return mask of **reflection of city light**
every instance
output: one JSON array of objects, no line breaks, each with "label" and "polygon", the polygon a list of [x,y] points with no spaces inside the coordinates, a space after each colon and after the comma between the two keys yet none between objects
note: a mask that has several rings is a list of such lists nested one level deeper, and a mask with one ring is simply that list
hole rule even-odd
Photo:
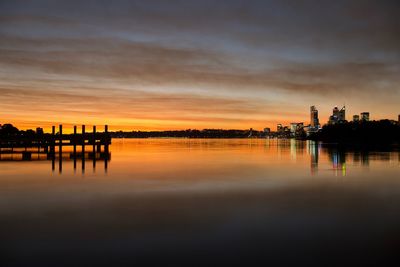
[{"label": "reflection of city light", "polygon": [[296,140],[292,139],[290,141],[290,150],[291,158],[295,160],[296,160]]},{"label": "reflection of city light", "polygon": [[342,176],[346,176],[346,163],[343,163],[342,168]]},{"label": "reflection of city light", "polygon": [[337,154],[335,154],[337,153],[333,154],[332,159],[334,168],[337,168],[338,167],[339,159]]},{"label": "reflection of city light", "polygon": [[313,141],[309,141],[307,148],[308,148],[307,151],[308,152],[310,156],[311,166],[311,175],[315,175],[316,174],[318,170],[319,148],[317,143]]},{"label": "reflection of city light", "polygon": [[345,154],[341,154],[337,151],[335,151],[334,153],[333,151],[331,158],[334,172],[336,177],[339,173],[339,171],[341,171],[341,175],[344,176],[346,176],[346,159]]}]

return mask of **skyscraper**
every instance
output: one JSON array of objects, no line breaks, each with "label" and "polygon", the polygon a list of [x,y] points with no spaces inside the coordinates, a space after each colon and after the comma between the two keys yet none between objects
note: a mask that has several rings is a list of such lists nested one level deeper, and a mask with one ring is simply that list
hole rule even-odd
[{"label": "skyscraper", "polygon": [[333,109],[333,115],[331,115],[337,118],[339,115],[339,110],[337,106],[336,105]]},{"label": "skyscraper", "polygon": [[346,119],[345,113],[346,109],[344,105],[339,112],[339,115],[338,120],[341,121],[345,121]]},{"label": "skyscraper", "polygon": [[314,128],[320,127],[319,126],[319,124],[318,111],[315,106],[311,106],[310,109],[310,126]]},{"label": "skyscraper", "polygon": [[333,112],[332,116],[329,117],[329,124],[334,124],[344,122],[346,119],[346,115],[345,113],[346,109],[344,105],[340,110],[339,110],[337,106],[335,106],[333,110]]}]

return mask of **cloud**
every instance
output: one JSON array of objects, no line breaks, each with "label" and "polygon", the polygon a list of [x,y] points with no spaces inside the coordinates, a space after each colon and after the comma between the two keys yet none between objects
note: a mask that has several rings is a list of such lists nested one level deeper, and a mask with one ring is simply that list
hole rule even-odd
[{"label": "cloud", "polygon": [[[47,73],[78,77],[105,78],[124,83],[152,85],[152,84],[173,85],[214,85],[231,88],[231,90],[239,90],[244,89],[258,91],[279,90],[320,94],[355,91],[366,92],[374,90],[379,83],[380,90],[389,91],[397,90],[396,85],[399,81],[400,63],[376,61],[364,62],[301,63],[276,60],[273,68],[256,70],[234,64],[231,60],[234,55],[218,53],[199,49],[185,49],[148,43],[129,42],[122,40],[98,39],[31,39],[3,36],[0,46],[0,64],[7,67],[29,69],[40,77],[41,73]],[[386,82],[387,86],[382,86],[382,82]]]},{"label": "cloud", "polygon": [[2,108],[8,112],[1,115],[3,119],[7,119],[11,114],[15,121],[30,125],[32,121],[45,125],[57,123],[75,124],[73,123],[99,124],[108,123],[115,129],[116,125],[135,126],[139,125],[148,129],[156,128],[154,124],[164,129],[175,128],[206,128],[211,126],[216,128],[225,127],[223,128],[246,126],[265,124],[265,114],[271,114],[271,120],[275,118],[273,114],[279,111],[280,115],[295,115],[289,111],[282,111],[280,106],[273,103],[268,104],[247,99],[241,99],[219,98],[195,95],[182,94],[152,93],[137,91],[128,91],[112,90],[112,100],[104,92],[97,95],[84,90],[78,93],[66,92],[51,92],[46,88],[33,90],[15,87],[9,88],[2,87],[0,91]]},{"label": "cloud", "polygon": [[238,125],[262,124],[275,122],[280,115],[286,121],[291,115],[295,121],[305,114],[310,102],[345,101],[355,106],[371,104],[371,96],[385,108],[385,112],[397,112],[395,102],[400,100],[399,90],[400,74],[400,23],[398,16],[400,5],[395,1],[207,1],[83,1],[1,1],[0,6],[0,99],[5,104],[0,107],[1,115],[13,112],[21,118],[23,109],[28,106],[33,116],[54,119],[60,116],[69,121],[80,114],[87,114],[89,120],[111,117],[122,123],[132,124],[134,119],[143,121],[135,125],[156,125],[166,127],[165,123],[189,124]]}]

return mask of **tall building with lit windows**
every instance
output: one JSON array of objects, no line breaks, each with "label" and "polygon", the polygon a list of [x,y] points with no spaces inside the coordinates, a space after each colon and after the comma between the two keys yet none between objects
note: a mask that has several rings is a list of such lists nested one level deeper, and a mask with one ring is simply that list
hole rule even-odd
[{"label": "tall building with lit windows", "polygon": [[346,119],[346,108],[344,105],[341,110],[339,112],[339,121],[345,121]]},{"label": "tall building with lit windows", "polygon": [[346,107],[344,106],[339,110],[337,106],[335,106],[333,110],[333,113],[329,118],[328,124],[335,124],[344,122],[346,119]]},{"label": "tall building with lit windows", "polygon": [[318,128],[319,126],[318,110],[317,110],[315,106],[311,106],[310,109],[310,126],[313,128]]}]

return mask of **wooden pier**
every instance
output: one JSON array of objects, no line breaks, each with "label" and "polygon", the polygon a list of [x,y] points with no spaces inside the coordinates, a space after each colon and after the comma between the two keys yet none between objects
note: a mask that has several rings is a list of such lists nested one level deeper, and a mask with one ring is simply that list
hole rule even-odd
[{"label": "wooden pier", "polygon": [[77,126],[74,126],[74,130],[72,134],[63,134],[63,126],[59,124],[59,130],[57,134],[55,131],[56,127],[52,126],[52,134],[44,134],[33,137],[24,137],[22,136],[0,139],[0,154],[4,148],[13,150],[15,148],[33,148],[44,149],[45,152],[54,153],[56,147],[61,148],[67,146],[71,146],[76,150],[76,146],[81,146],[84,151],[85,146],[92,146],[100,153],[102,146],[105,152],[108,151],[108,148],[111,143],[111,138],[108,132],[108,125],[105,126],[104,132],[96,132],[96,126],[93,126],[93,132],[86,132],[85,125],[82,125],[82,129],[81,133],[77,133]]},{"label": "wooden pier", "polygon": [[[76,169],[77,161],[81,161],[82,165],[82,173],[85,169],[85,163],[87,159],[92,161],[94,169],[96,166],[96,161],[103,160],[106,171],[111,155],[108,148],[111,143],[111,138],[108,132],[108,127],[106,124],[103,132],[97,132],[95,125],[92,132],[86,132],[85,125],[82,125],[81,133],[77,133],[77,126],[73,126],[73,134],[63,134],[63,126],[59,124],[59,130],[56,134],[56,127],[52,126],[52,134],[43,134],[32,137],[17,136],[0,139],[0,161],[19,161],[42,160],[51,160],[53,171],[55,168],[56,157],[58,160],[59,172],[62,173],[62,160],[74,160],[74,169]],[[70,147],[72,151],[66,152],[62,150],[67,147]]]}]

